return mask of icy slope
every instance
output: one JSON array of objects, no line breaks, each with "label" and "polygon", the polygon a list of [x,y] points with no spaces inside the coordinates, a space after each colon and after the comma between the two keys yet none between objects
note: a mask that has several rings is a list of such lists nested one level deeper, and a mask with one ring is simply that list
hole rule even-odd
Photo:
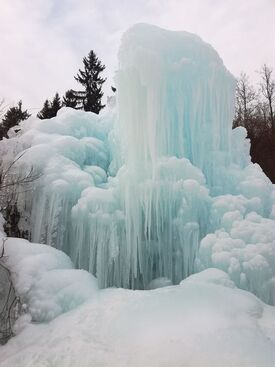
[{"label": "icy slope", "polygon": [[0,348],[0,367],[40,367],[44,366],[59,367],[97,367],[101,366],[124,367],[145,367],[189,366],[196,367],[230,367],[234,366],[249,367],[273,367],[275,362],[275,309],[264,304],[250,293],[234,288],[226,274],[213,268],[182,281],[181,285],[168,287],[150,291],[137,291],[121,289],[107,289],[98,291],[98,295],[76,309],[66,313],[46,324],[29,324],[5,346]]},{"label": "icy slope", "polygon": [[[138,291],[119,289],[98,290],[94,277],[86,271],[73,269],[71,261],[64,253],[46,245],[33,244],[21,239],[8,238],[5,244],[5,265],[10,269],[16,292],[26,304],[26,313],[19,318],[14,328],[16,335],[4,346],[0,347],[0,367],[100,367],[129,367],[161,367],[174,366],[211,367],[273,367],[275,362],[275,308],[264,304],[252,294],[236,288],[234,283],[224,271],[211,268],[191,276],[184,280],[177,286],[171,286],[154,290]],[[158,285],[167,285],[167,281],[159,279]]]},{"label": "icy slope", "polygon": [[31,241],[46,243],[65,251],[77,267],[86,269],[97,276],[99,287],[115,286],[138,289],[149,289],[154,279],[163,278],[175,284],[197,271],[210,267],[216,267],[227,272],[238,287],[251,291],[267,303],[274,304],[275,201],[274,187],[259,167],[250,162],[248,142],[244,128],[230,130],[233,114],[235,81],[214,49],[196,36],[185,32],[173,32],[146,25],[137,25],[124,34],[119,54],[119,69],[116,76],[117,92],[117,107],[100,115],[62,108],[54,119],[46,120],[30,119],[20,124],[22,130],[11,139],[1,142],[0,149],[7,165],[19,154],[25,152],[14,167],[14,174],[24,174],[31,169],[43,175],[34,184],[31,191],[21,190],[18,194],[19,210],[22,216],[21,228],[31,228]]}]

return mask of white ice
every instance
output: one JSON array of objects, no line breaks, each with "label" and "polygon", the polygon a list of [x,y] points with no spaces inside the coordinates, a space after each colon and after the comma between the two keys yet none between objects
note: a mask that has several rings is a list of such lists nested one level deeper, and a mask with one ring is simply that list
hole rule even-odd
[{"label": "white ice", "polygon": [[33,184],[32,191],[22,190],[18,193],[18,205],[21,216],[20,228],[31,228],[31,240],[48,244],[66,252],[76,267],[88,270],[97,277],[100,288],[115,286],[138,289],[148,289],[161,279],[177,284],[193,273],[213,266],[225,271],[238,287],[251,291],[267,303],[274,304],[275,201],[274,187],[258,165],[251,163],[245,128],[231,130],[234,107],[235,80],[225,67],[215,50],[196,36],[186,32],[174,32],[147,25],[136,25],[124,34],[119,54],[119,69],[116,75],[117,105],[99,115],[62,108],[56,117],[49,120],[30,119],[20,124],[21,131],[0,144],[0,149],[6,164],[24,152],[14,167],[15,174],[24,174],[31,169],[42,176]]},{"label": "white ice", "polygon": [[[9,341],[7,345],[0,347],[0,367],[38,367],[42,366],[61,367],[97,367],[101,366],[108,367],[142,367],[146,366],[155,367],[177,366],[210,367],[273,367],[275,360],[275,307],[266,305],[252,294],[237,288],[226,273],[217,269],[209,269],[189,277],[176,286],[170,286],[149,291],[118,289],[112,288],[96,291],[93,278],[88,272],[70,269],[70,262],[65,254],[44,245],[30,244],[21,240],[8,239],[6,250],[10,260],[9,265],[21,283],[15,283],[28,298],[29,306],[34,305],[42,311],[39,315],[46,316],[47,323],[31,323],[28,314],[21,317],[15,325],[16,336]],[[63,314],[50,321],[49,316],[57,316],[64,301],[70,305],[77,296],[82,304],[72,310],[62,308]],[[87,295],[83,304],[82,295]],[[30,309],[33,318],[37,315]],[[33,286],[37,291],[32,292]]]},{"label": "white ice", "polygon": [[[11,274],[11,280],[16,290],[16,292],[31,318],[32,322],[44,322],[49,321],[61,314],[75,308],[87,300],[92,298],[96,293],[98,288],[96,279],[87,271],[75,269],[69,257],[59,250],[50,247],[46,245],[31,243],[25,240],[14,238],[7,238],[4,242],[4,266],[9,269]],[[0,248],[2,254],[2,239],[6,237],[0,237]]]}]

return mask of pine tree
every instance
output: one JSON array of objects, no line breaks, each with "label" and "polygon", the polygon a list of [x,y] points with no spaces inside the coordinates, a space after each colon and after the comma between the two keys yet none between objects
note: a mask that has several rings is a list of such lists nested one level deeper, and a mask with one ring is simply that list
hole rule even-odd
[{"label": "pine tree", "polygon": [[67,90],[69,91],[66,91],[65,96],[63,98],[63,103],[62,101],[63,106],[68,107],[70,107],[76,109],[77,105],[77,97],[75,95],[75,91],[71,90]]},{"label": "pine tree", "polygon": [[100,73],[104,71],[105,67],[97,57],[93,50],[91,50],[88,55],[88,56],[83,58],[84,70],[79,69],[79,73],[75,76],[75,80],[81,84],[85,89],[85,91],[79,91],[77,92],[73,91],[73,93],[76,98],[78,103],[76,108],[82,108],[86,111],[90,111],[98,114],[101,109],[105,107],[101,102],[103,94],[102,90],[102,86],[106,79],[100,77]]},{"label": "pine tree", "polygon": [[45,101],[42,109],[37,115],[38,118],[43,119],[48,119],[52,117],[51,114],[51,108],[50,103],[48,99],[45,100],[47,101]]},{"label": "pine tree", "polygon": [[59,94],[57,93],[56,93],[51,103],[47,98],[44,104],[42,109],[37,115],[37,117],[41,119],[49,119],[56,116],[58,111],[62,106]]},{"label": "pine tree", "polygon": [[60,97],[58,93],[56,93],[51,104],[51,110],[54,118],[54,116],[56,116],[58,111],[62,106]]},{"label": "pine tree", "polygon": [[22,121],[25,120],[31,116],[26,109],[24,112],[22,109],[22,102],[20,99],[17,106],[9,108],[5,114],[1,124],[0,125],[0,140],[4,139],[2,138],[4,137],[8,138],[7,132],[8,134],[9,129],[17,125]]}]

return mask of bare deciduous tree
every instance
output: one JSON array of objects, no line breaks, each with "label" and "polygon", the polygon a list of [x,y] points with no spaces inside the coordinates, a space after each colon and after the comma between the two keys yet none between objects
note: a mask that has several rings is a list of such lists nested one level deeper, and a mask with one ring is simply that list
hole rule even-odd
[{"label": "bare deciduous tree", "polygon": [[275,92],[275,81],[272,76],[273,70],[270,66],[269,68],[265,63],[260,70],[261,79],[260,86],[262,94],[264,97],[268,105],[269,111],[269,117],[273,133],[275,133],[275,118],[274,114]]},{"label": "bare deciduous tree", "polygon": [[[0,168],[0,210],[4,215],[6,222],[5,230],[9,236],[23,236],[18,227],[18,224],[20,217],[17,207],[18,190],[26,191],[30,189],[30,184],[39,178],[40,174],[35,173],[32,167],[26,174],[19,175],[15,166],[24,153],[23,153],[9,164],[4,167],[3,162]],[[5,245],[7,238],[3,238],[2,241],[2,247],[0,244],[0,344],[5,344],[14,334],[14,324],[17,319],[24,311],[21,300],[17,294],[12,283],[10,269],[6,266]]]},{"label": "bare deciduous tree", "polygon": [[38,180],[41,176],[40,172],[35,172],[32,166],[26,173],[18,173],[18,167],[16,167],[16,164],[24,154],[24,152],[14,160],[6,166],[0,165],[0,211],[3,215],[6,221],[5,226],[5,230],[8,236],[28,238],[29,237],[28,233],[23,232],[18,228],[18,224],[20,219],[20,215],[18,209],[18,195],[26,192],[32,189],[32,185],[34,181]]},{"label": "bare deciduous tree", "polygon": [[5,246],[7,240],[6,238],[2,240],[2,245],[0,249],[0,281],[1,279],[0,287],[1,285],[0,291],[1,295],[0,300],[0,344],[5,344],[14,334],[14,323],[23,312],[24,308],[21,301],[19,296],[17,295],[11,279],[11,275],[10,271],[6,265]]},{"label": "bare deciduous tree", "polygon": [[244,126],[247,130],[247,135],[251,142],[251,147],[250,151],[252,162],[258,163],[269,178],[275,184],[275,168],[274,164],[275,156],[275,117],[274,113],[275,109],[275,82],[272,76],[272,69],[264,64],[259,72],[261,80],[260,81],[259,88],[256,92],[245,73],[240,75],[236,90],[236,109],[235,118],[233,122],[233,128],[240,126]]},{"label": "bare deciduous tree", "polygon": [[236,120],[241,121],[246,125],[249,120],[252,116],[255,109],[256,101],[256,93],[254,89],[249,80],[248,76],[244,73],[243,72],[237,82],[236,95]]}]

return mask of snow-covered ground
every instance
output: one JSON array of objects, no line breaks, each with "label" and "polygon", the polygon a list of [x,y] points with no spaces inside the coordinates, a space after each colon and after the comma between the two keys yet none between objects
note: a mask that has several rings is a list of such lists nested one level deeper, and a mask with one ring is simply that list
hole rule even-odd
[{"label": "snow-covered ground", "polygon": [[62,252],[45,245],[31,244],[26,241],[17,239],[8,239],[5,245],[6,263],[12,271],[12,278],[17,290],[27,305],[28,313],[22,316],[15,325],[17,335],[9,341],[7,345],[0,347],[0,367],[97,367],[101,366],[124,367],[132,366],[169,367],[173,366],[212,367],[228,366],[245,367],[275,367],[275,308],[265,304],[249,292],[238,289],[223,270],[209,269],[189,277],[176,286],[170,286],[153,290],[139,291],[113,288],[98,290],[95,278],[85,271],[74,270],[68,257]]}]

